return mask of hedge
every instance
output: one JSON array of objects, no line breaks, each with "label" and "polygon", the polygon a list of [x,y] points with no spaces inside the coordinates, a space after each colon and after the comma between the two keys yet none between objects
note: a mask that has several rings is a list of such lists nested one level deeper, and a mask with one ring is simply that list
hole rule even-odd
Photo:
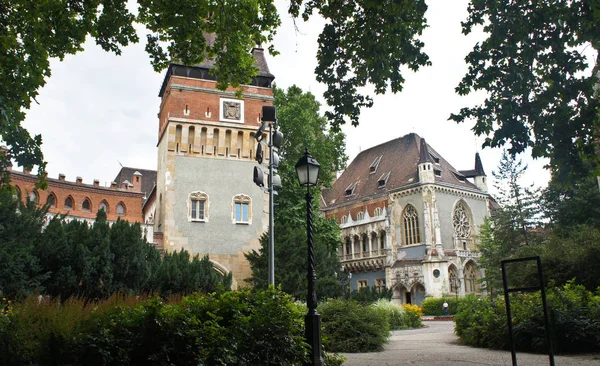
[{"label": "hedge", "polygon": [[[583,286],[571,283],[559,288],[552,288],[547,290],[547,303],[549,308],[554,352],[559,353],[600,352],[600,288],[595,294],[586,290]],[[455,318],[455,331],[463,343],[474,346],[501,349],[509,349],[509,339],[504,298],[497,297],[493,303],[490,298],[465,297]],[[541,297],[539,293],[532,293],[511,295],[511,310],[513,321],[513,337],[518,351],[546,352],[546,348]]]},{"label": "hedge", "polygon": [[460,304],[462,298],[450,297],[435,298],[433,297],[426,297],[421,305],[424,315],[431,316],[441,316],[446,315],[443,311],[443,303],[446,302],[449,304],[448,314],[456,314],[458,308]]},{"label": "hedge", "polygon": [[87,304],[79,300],[69,300],[64,305],[57,301],[39,300],[35,297],[30,297],[24,302],[14,305],[0,316],[0,365],[34,365],[57,364],[88,365],[258,365],[300,365],[304,362],[307,349],[304,341],[303,316],[288,295],[273,289],[261,291],[245,290],[221,294],[197,295],[166,301],[160,299],[138,300],[132,297],[122,298],[113,297],[105,303]]}]

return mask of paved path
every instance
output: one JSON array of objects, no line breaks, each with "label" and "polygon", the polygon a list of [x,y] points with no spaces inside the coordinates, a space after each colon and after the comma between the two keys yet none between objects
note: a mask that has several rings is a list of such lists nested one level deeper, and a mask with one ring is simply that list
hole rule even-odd
[{"label": "paved path", "polygon": [[[343,366],[424,365],[443,366],[466,365],[503,365],[512,366],[510,351],[496,351],[465,346],[459,343],[457,336],[453,332],[454,322],[448,321],[424,321],[425,328],[418,329],[393,331],[389,342],[385,347],[384,351],[377,353],[369,353],[343,354],[347,359]],[[555,356],[555,365],[560,366],[580,365],[585,366],[600,366],[600,355],[591,355],[589,356]],[[549,365],[548,355],[517,353],[518,366],[528,366]]]}]

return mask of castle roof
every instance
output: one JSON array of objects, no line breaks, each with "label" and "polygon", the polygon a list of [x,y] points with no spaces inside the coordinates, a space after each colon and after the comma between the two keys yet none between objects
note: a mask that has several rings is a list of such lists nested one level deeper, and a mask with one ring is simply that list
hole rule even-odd
[{"label": "castle roof", "polygon": [[[215,67],[215,59],[204,59],[201,63],[189,66],[174,62],[170,64],[164,78],[163,83],[159,92],[159,97],[162,97],[167,85],[169,79],[171,75],[210,80],[216,80],[216,77],[209,72]],[[256,67],[258,71],[258,75],[252,79],[252,85],[264,87],[271,87],[271,84],[275,77],[270,71],[264,54],[264,49],[259,47],[255,47],[251,51]]]},{"label": "castle roof", "polygon": [[484,193],[468,180],[419,136],[413,132],[404,136],[373,147],[359,153],[342,174],[335,182],[331,188],[323,191],[323,201],[325,208],[361,200],[372,197],[383,196],[389,192],[411,187],[419,184],[418,164],[425,160],[434,164],[435,176],[435,183],[453,186],[473,191]]},{"label": "castle roof", "polygon": [[137,176],[141,175],[142,181],[141,192],[145,194],[146,197],[148,197],[156,183],[157,177],[157,171],[153,170],[141,169],[137,168],[125,167],[123,166],[113,181],[117,183],[117,187],[121,187],[122,183],[128,182],[132,180],[134,175]]}]

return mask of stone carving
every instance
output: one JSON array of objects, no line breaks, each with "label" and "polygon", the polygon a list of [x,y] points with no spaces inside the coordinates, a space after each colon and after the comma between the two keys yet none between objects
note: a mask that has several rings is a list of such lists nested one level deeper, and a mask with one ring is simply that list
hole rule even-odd
[{"label": "stone carving", "polygon": [[241,118],[241,103],[237,102],[227,101],[223,101],[223,116],[225,119],[234,120],[240,120]]}]

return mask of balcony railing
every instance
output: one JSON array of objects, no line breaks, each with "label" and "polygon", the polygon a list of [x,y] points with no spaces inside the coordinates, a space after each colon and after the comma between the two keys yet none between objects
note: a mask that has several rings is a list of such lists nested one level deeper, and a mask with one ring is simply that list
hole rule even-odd
[{"label": "balcony railing", "polygon": [[473,252],[469,250],[457,250],[457,255],[458,257],[473,258],[479,258],[481,257],[481,253],[479,252]]}]

